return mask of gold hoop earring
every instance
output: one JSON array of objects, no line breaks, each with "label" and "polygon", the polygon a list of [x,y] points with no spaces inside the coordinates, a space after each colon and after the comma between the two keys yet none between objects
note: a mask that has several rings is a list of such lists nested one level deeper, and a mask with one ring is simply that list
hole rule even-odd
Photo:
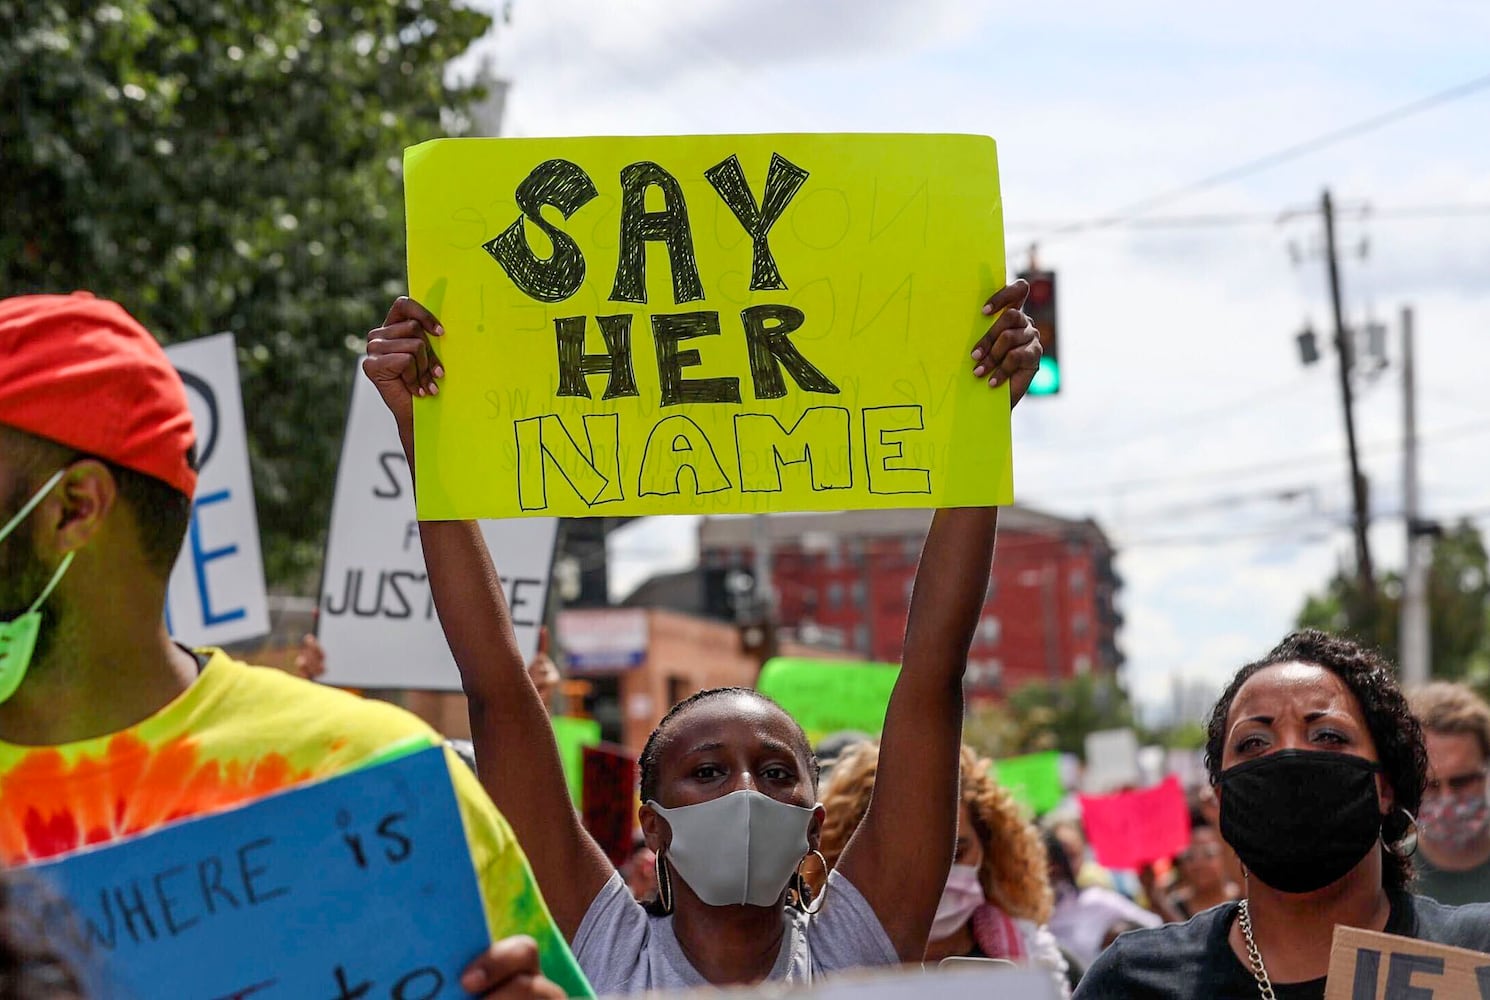
[{"label": "gold hoop earring", "polygon": [[[798,911],[810,916],[820,912],[827,894],[827,882],[828,868],[824,856],[818,851],[812,850],[800,860],[794,872],[793,883],[795,898],[793,905]],[[809,856],[816,856],[824,872],[824,880],[821,894],[815,900],[811,900],[811,892],[806,881],[802,875],[802,865]],[[816,907],[811,906],[815,901]]]},{"label": "gold hoop earring", "polygon": [[672,889],[670,876],[667,870],[667,865],[664,856],[658,856],[656,864],[656,870],[658,885],[658,899],[662,906],[664,914],[672,914],[674,906],[674,897]]}]

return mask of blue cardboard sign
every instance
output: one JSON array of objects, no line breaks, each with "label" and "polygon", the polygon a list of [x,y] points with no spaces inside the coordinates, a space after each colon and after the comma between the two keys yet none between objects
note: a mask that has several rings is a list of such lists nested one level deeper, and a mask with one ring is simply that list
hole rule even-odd
[{"label": "blue cardboard sign", "polygon": [[26,887],[52,940],[77,960],[94,996],[140,1000],[271,1000],[289,998],[429,1000],[466,995],[458,986],[459,974],[491,941],[443,750],[431,748],[210,816],[177,823],[146,835],[33,867]]}]

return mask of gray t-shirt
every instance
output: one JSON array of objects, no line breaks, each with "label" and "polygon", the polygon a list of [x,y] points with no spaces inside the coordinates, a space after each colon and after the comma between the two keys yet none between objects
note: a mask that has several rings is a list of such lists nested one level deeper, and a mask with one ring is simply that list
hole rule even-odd
[{"label": "gray t-shirt", "polygon": [[1414,858],[1417,880],[1413,890],[1417,894],[1431,898],[1443,904],[1456,906],[1477,903],[1490,902],[1490,860],[1471,869],[1459,871],[1448,871],[1436,868],[1420,849]]},{"label": "gray t-shirt", "polygon": [[[573,955],[600,997],[646,991],[696,988],[709,985],[685,957],[672,928],[672,917],[651,917],[634,898],[618,873],[610,879],[589,907],[573,942]],[[796,985],[809,985],[825,974],[858,968],[898,964],[900,958],[869,903],[847,879],[832,871],[821,911],[811,917],[789,907],[785,909],[787,923],[781,951],[768,979]]]}]

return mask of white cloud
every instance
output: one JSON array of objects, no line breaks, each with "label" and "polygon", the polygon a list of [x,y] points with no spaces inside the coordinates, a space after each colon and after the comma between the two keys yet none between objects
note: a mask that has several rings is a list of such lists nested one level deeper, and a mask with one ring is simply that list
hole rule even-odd
[{"label": "white cloud", "polygon": [[[1096,216],[1485,73],[1490,7],[1438,0],[1418,5],[1410,16],[1382,0],[1210,7],[1204,19],[1179,0],[1029,4],[957,2],[701,4],[664,0],[621,5],[597,0],[520,1],[495,44],[499,70],[511,78],[510,131],[530,135],[819,130],[979,131],[998,137],[1006,215],[1012,224]],[[1015,417],[1017,486],[1024,501],[1102,520],[1124,551],[1126,646],[1135,695],[1150,703],[1167,699],[1170,675],[1219,677],[1267,649],[1288,627],[1304,596],[1351,555],[1347,475],[1329,318],[1317,216],[1280,224],[1091,232],[1042,241],[1041,261],[1060,270],[1063,396],[1023,403]],[[1263,213],[1313,206],[1327,184],[1337,195],[1342,247],[1370,239],[1370,257],[1342,262],[1348,322],[1386,321],[1395,361],[1399,306],[1416,307],[1425,506],[1434,514],[1490,509],[1490,478],[1482,472],[1490,418],[1481,383],[1490,362],[1490,215],[1416,219],[1360,218],[1353,207],[1490,203],[1490,90],[1299,159],[1167,204],[1154,214]],[[1400,391],[1395,368],[1361,392],[1357,413],[1374,508],[1382,518],[1400,510]],[[652,571],[686,562],[696,546],[692,521],[647,521],[617,537],[618,594]],[[1301,370],[1293,337],[1307,320],[1322,336],[1323,364]],[[1372,535],[1380,566],[1401,560],[1400,526],[1383,520]],[[1010,261],[1016,263],[1035,230],[1010,230]],[[1270,538],[1222,543],[1226,536],[1275,530]],[[1297,489],[1297,500],[1265,496]],[[1291,242],[1306,258],[1291,264]]]}]

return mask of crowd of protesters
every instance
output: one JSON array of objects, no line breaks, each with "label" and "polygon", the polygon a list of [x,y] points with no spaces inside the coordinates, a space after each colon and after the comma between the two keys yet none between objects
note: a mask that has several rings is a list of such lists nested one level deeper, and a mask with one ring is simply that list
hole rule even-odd
[{"label": "crowd of protesters", "polygon": [[[1038,969],[1056,995],[1078,997],[1321,997],[1337,924],[1490,951],[1490,710],[1468,687],[1440,684],[1404,694],[1389,662],[1347,639],[1301,631],[1237,671],[1208,719],[1204,786],[1193,790],[1189,845],[1160,865],[1115,879],[1097,866],[1074,815],[1040,826],[993,780],[988,763],[962,744],[962,676],[995,556],[996,509],[941,509],[932,520],[910,604],[904,656],[882,731],[813,748],[794,718],[756,691],[736,688],[701,691],[671,707],[640,756],[639,840],[618,870],[586,830],[568,792],[546,705],[558,673],[547,659],[523,662],[491,555],[474,523],[423,522],[420,534],[433,598],[470,705],[470,760],[446,753],[489,923],[503,935],[468,967],[460,985],[471,995],[560,997],[776,982],[803,986],[851,970],[981,959]],[[176,644],[162,625],[166,581],[185,532],[196,475],[194,433],[182,386],[153,337],[115,304],[76,294],[0,300],[0,639],[0,862],[13,868],[355,768],[398,739],[441,739],[408,713],[314,683],[323,653],[308,641],[291,676]],[[440,320],[404,297],[368,336],[365,368],[393,415],[413,470],[412,400],[438,392]],[[83,988],[10,893],[13,873],[0,880],[0,997],[82,997]],[[991,325],[968,363],[970,375],[1022,396],[1041,356],[1037,333],[1020,310],[1028,287],[1017,281],[980,304]],[[84,785],[67,766],[78,761],[169,754],[203,774],[258,774],[257,781],[197,781],[169,810],[141,808],[156,791],[145,784]]]}]

